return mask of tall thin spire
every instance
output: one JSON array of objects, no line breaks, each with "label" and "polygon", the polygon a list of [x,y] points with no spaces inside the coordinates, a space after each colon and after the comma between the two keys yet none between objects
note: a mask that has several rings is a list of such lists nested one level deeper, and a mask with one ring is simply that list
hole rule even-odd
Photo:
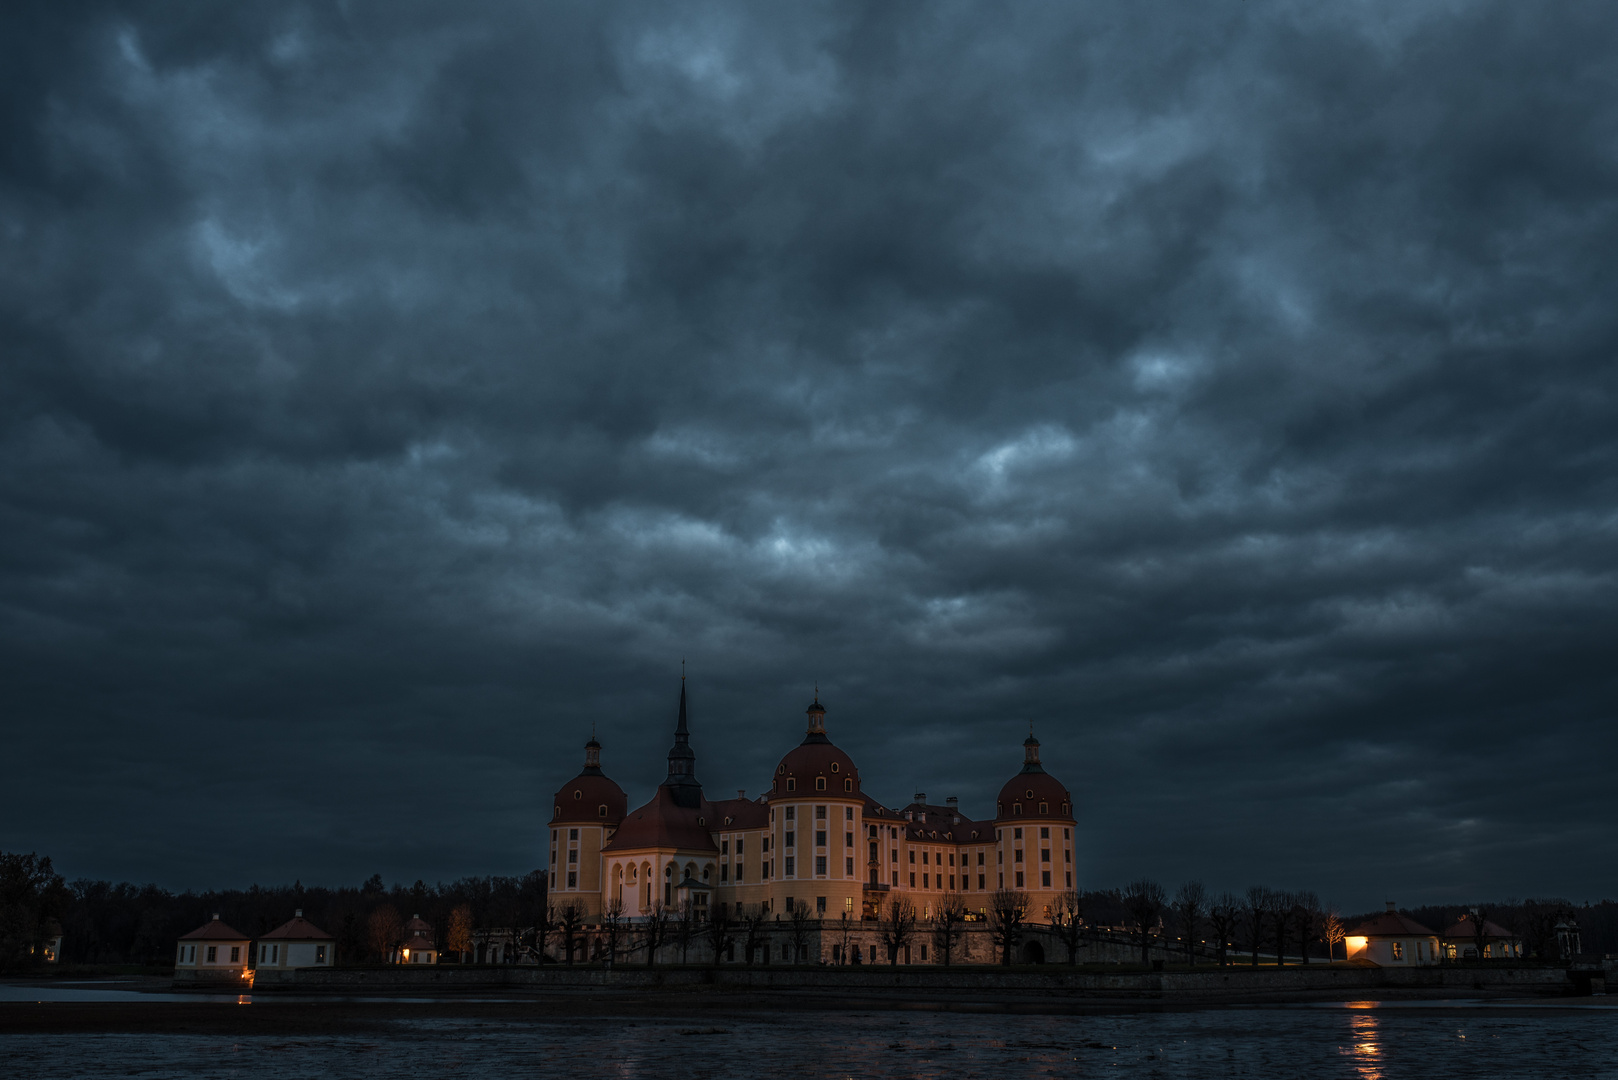
[{"label": "tall thin spire", "polygon": [[668,774],[663,785],[671,789],[676,805],[694,807],[701,804],[701,785],[694,775],[695,755],[689,744],[689,730],[685,678],[682,674],[678,712],[673,744],[668,752]]}]

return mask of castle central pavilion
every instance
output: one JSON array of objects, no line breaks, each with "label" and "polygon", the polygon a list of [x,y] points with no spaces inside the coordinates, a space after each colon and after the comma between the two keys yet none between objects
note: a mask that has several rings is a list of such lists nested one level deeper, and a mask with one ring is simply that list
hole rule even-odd
[{"label": "castle central pavilion", "polygon": [[816,699],[808,708],[804,740],[781,759],[766,793],[756,799],[708,799],[696,774],[683,681],[666,778],[648,802],[630,812],[625,792],[601,770],[600,745],[593,736],[587,744],[583,771],[557,791],[550,825],[549,882],[553,903],[576,902],[592,919],[611,906],[632,919],[689,902],[702,911],[711,903],[739,912],[761,904],[765,911],[786,912],[800,902],[821,918],[874,917],[892,897],[907,897],[919,913],[928,913],[949,898],[973,911],[987,907],[991,893],[1002,888],[1026,892],[1030,919],[1047,918],[1074,883],[1072,800],[1069,791],[1040,764],[1038,740],[1029,735],[1021,768],[1002,786],[992,816],[978,821],[963,815],[952,797],[942,806],[928,803],[923,793],[901,809],[888,808],[865,793],[857,765],[827,734],[824,707]]}]

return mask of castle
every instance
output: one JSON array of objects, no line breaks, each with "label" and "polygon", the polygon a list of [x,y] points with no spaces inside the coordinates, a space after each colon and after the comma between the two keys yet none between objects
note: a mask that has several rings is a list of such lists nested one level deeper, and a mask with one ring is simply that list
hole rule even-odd
[{"label": "castle", "polygon": [[818,694],[808,708],[806,737],[780,760],[767,792],[758,798],[709,800],[696,776],[683,681],[667,776],[650,801],[630,812],[625,792],[601,770],[601,746],[593,736],[587,744],[583,771],[557,791],[550,825],[549,886],[553,904],[576,904],[590,920],[609,910],[633,919],[690,905],[702,916],[715,904],[728,913],[752,910],[781,913],[803,904],[820,919],[873,919],[895,898],[905,897],[924,918],[944,903],[958,903],[969,913],[985,912],[994,891],[1005,889],[1026,893],[1030,920],[1048,920],[1064,893],[1075,888],[1072,799],[1061,783],[1043,769],[1034,736],[1024,742],[1024,762],[1000,790],[992,820],[964,817],[953,797],[940,807],[919,794],[904,808],[890,809],[865,793],[854,760],[830,740]]}]

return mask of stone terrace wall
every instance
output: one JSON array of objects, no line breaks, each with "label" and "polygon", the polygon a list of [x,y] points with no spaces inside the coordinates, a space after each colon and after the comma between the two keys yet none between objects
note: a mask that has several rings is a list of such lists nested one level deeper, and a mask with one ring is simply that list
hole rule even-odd
[{"label": "stone terrace wall", "polygon": [[436,965],[418,967],[305,969],[274,973],[275,978],[256,982],[254,991],[281,988],[299,991],[371,992],[380,991],[449,992],[479,990],[544,993],[705,990],[719,992],[827,993],[843,1000],[862,997],[944,999],[962,996],[1141,999],[1283,999],[1304,995],[1334,997],[1387,992],[1457,996],[1480,990],[1496,993],[1535,994],[1570,992],[1574,986],[1565,969],[1532,967],[1470,968],[1352,968],[1348,967],[1228,968],[1191,972],[1135,972],[1073,971],[1050,965],[1041,970],[1017,969],[860,966],[799,968],[746,966],[637,968]]}]

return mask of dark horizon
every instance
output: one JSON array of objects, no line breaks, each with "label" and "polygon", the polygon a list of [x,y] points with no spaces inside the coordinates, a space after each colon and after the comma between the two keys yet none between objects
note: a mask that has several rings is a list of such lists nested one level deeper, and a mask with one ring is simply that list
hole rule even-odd
[{"label": "dark horizon", "polygon": [[1375,4],[1319,11],[1266,0],[1140,6],[773,9],[303,3],[279,9],[13,3],[0,19],[0,736],[14,764],[0,793],[0,850],[47,853],[65,875],[166,885],[521,874],[542,864],[551,793],[576,772],[593,722],[632,807],[661,779],[684,658],[698,773],[711,796],[763,790],[818,682],[830,732],[882,802],[957,795],[969,816],[985,815],[1033,723],[1049,770],[1074,793],[1081,886],[1202,879],[1211,889],[1308,888],[1353,910],[1467,897],[1616,896],[1618,712],[1618,157],[1618,24],[1609,5]]}]

